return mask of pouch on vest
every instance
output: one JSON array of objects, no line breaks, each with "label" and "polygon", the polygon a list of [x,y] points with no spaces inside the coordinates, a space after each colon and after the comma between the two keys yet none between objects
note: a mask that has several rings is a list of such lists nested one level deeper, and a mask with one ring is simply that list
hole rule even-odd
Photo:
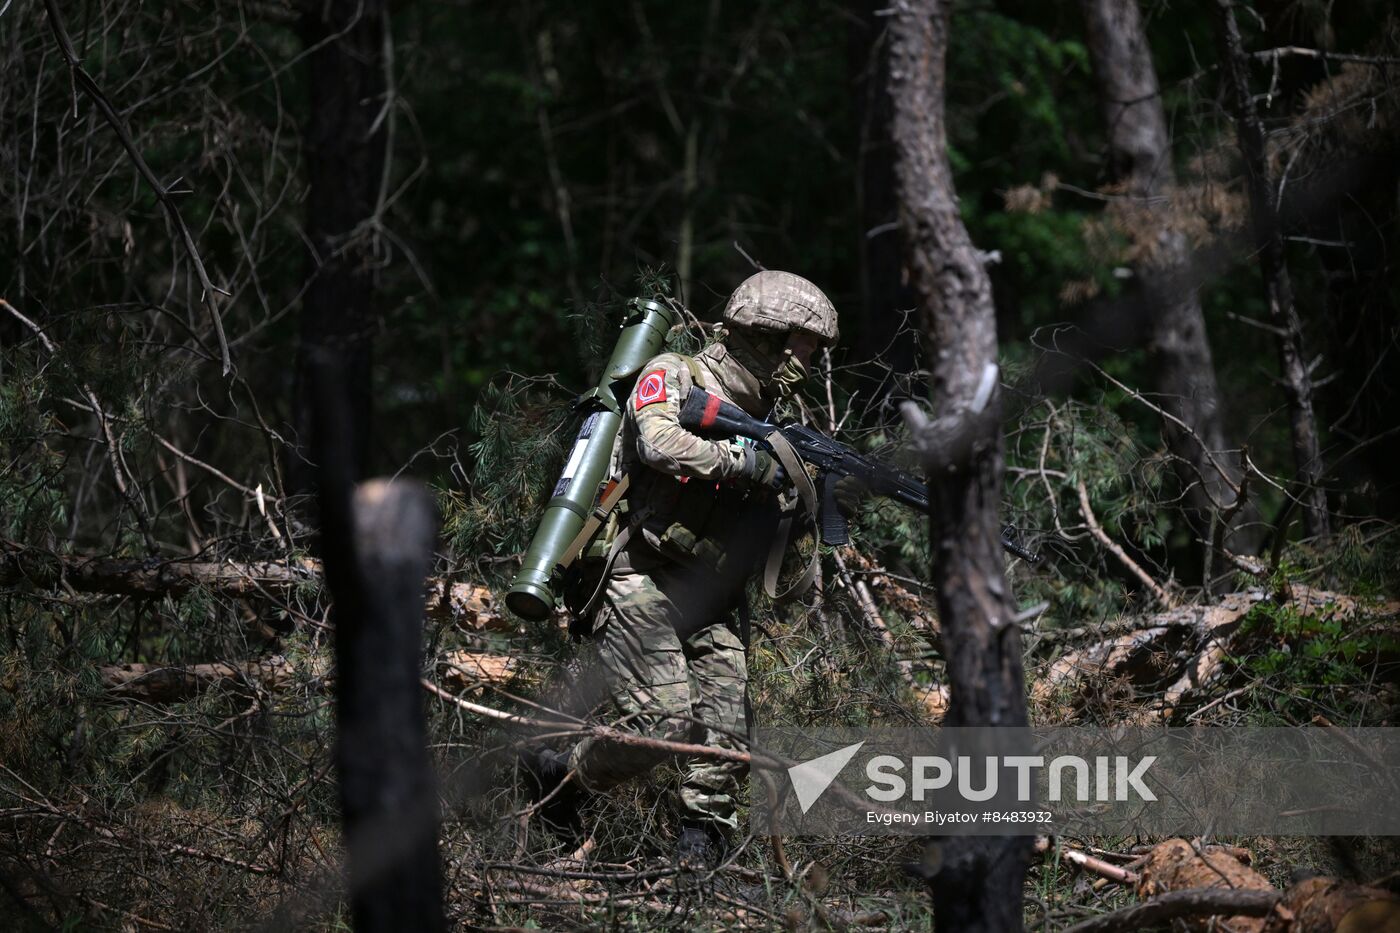
[{"label": "pouch on vest", "polygon": [[720,573],[726,566],[726,552],[717,542],[710,538],[697,536],[689,527],[681,522],[672,522],[658,538],[658,548],[665,556],[682,561],[699,561],[712,570]]}]

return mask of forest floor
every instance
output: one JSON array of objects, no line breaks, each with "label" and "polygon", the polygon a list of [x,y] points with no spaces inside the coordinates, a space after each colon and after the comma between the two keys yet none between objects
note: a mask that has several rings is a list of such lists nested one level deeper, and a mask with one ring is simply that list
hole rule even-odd
[{"label": "forest floor", "polygon": [[[0,845],[6,884],[30,909],[0,897],[0,914],[26,929],[77,916],[93,927],[143,929],[336,928],[345,921],[332,749],[334,673],[317,564],[306,560],[249,565],[60,559],[11,548],[0,573],[57,595],[13,601],[0,684],[13,712],[0,726]],[[590,802],[582,815],[592,849],[582,861],[531,813],[514,765],[519,749],[542,740],[565,748],[591,721],[607,721],[599,680],[589,675],[589,645],[571,643],[560,626],[528,627],[502,612],[498,588],[430,580],[424,693],[443,806],[442,852],[450,917],[462,929],[932,929],[928,893],[914,873],[931,858],[923,840],[870,836],[776,841],[744,832],[718,871],[681,873],[672,862],[678,821],[670,804],[681,773],[674,764]],[[1375,726],[1395,723],[1400,660],[1400,604],[1382,587],[1294,572],[1242,574],[1236,591],[1211,598],[1176,592],[1168,605],[1138,604],[1075,626],[1040,603],[1028,607],[1022,627],[1031,718],[1036,726],[1109,724]],[[937,620],[923,586],[848,548],[830,598],[822,605],[756,612],[749,688],[757,722],[861,727],[937,725],[946,709]],[[1158,838],[1061,836],[1036,840],[1024,894],[1027,929],[1058,930],[1132,904],[1144,894],[1142,868]],[[1395,889],[1400,848],[1388,837],[1209,837],[1190,840],[1204,852],[1224,852],[1279,890],[1306,873]],[[181,633],[210,637],[211,624],[244,646],[239,658],[82,664],[83,658],[170,657]],[[100,621],[114,606],[135,611],[131,628]],[[1012,582],[1034,598],[1036,579],[1013,567]]]}]

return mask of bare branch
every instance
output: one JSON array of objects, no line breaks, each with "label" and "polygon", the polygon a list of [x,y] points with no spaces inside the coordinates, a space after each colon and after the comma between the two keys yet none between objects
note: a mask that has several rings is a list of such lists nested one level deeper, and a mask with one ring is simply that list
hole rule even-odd
[{"label": "bare branch", "polygon": [[1270,913],[1281,897],[1278,891],[1219,888],[1195,888],[1169,892],[1135,905],[1071,926],[1066,933],[1117,933],[1161,925],[1177,918],[1215,916],[1240,916],[1263,917]]},{"label": "bare branch", "polygon": [[1129,571],[1133,573],[1163,606],[1169,608],[1174,605],[1174,601],[1164,588],[1159,584],[1115,542],[1103,530],[1093,512],[1085,483],[1081,478],[1075,483],[1081,511],[1090,532],[1099,543],[1119,560]]},{"label": "bare branch", "polygon": [[125,123],[95,81],[84,68],[63,22],[56,0],[43,0],[50,26],[76,86],[82,89],[117,136],[139,173],[150,187],[178,233],[193,266],[202,288],[202,298],[209,310],[219,343],[223,375],[229,375],[233,369],[229,349],[216,299],[216,295],[229,293],[213,284],[191,233],[172,197],[172,191],[158,179],[135,144]]}]

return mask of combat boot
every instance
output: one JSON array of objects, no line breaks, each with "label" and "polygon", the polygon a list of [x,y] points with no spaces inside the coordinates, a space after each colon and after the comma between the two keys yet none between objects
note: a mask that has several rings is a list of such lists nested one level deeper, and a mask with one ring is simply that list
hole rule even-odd
[{"label": "combat boot", "polygon": [[676,856],[676,867],[683,872],[699,873],[712,871],[721,864],[727,852],[727,844],[721,833],[711,824],[686,823],[682,825],[681,833],[677,841]]},{"label": "combat boot", "polygon": [[580,811],[589,797],[576,778],[565,781],[570,772],[569,757],[567,753],[544,747],[535,747],[524,750],[517,759],[523,773],[528,798],[535,804],[545,801],[538,811],[542,822],[564,841],[576,846],[583,838],[583,828]]}]

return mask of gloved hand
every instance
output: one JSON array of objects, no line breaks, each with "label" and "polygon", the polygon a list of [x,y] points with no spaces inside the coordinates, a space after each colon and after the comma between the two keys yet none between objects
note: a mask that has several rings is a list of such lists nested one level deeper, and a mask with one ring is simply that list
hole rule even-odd
[{"label": "gloved hand", "polygon": [[745,444],[743,448],[744,454],[744,462],[742,476],[752,484],[772,489],[780,489],[786,484],[787,476],[781,464],[771,452],[759,448],[751,444]]},{"label": "gloved hand", "polygon": [[849,520],[858,514],[861,507],[871,494],[869,487],[857,477],[851,476],[844,476],[837,479],[832,489],[832,494],[837,506],[843,517]]}]

